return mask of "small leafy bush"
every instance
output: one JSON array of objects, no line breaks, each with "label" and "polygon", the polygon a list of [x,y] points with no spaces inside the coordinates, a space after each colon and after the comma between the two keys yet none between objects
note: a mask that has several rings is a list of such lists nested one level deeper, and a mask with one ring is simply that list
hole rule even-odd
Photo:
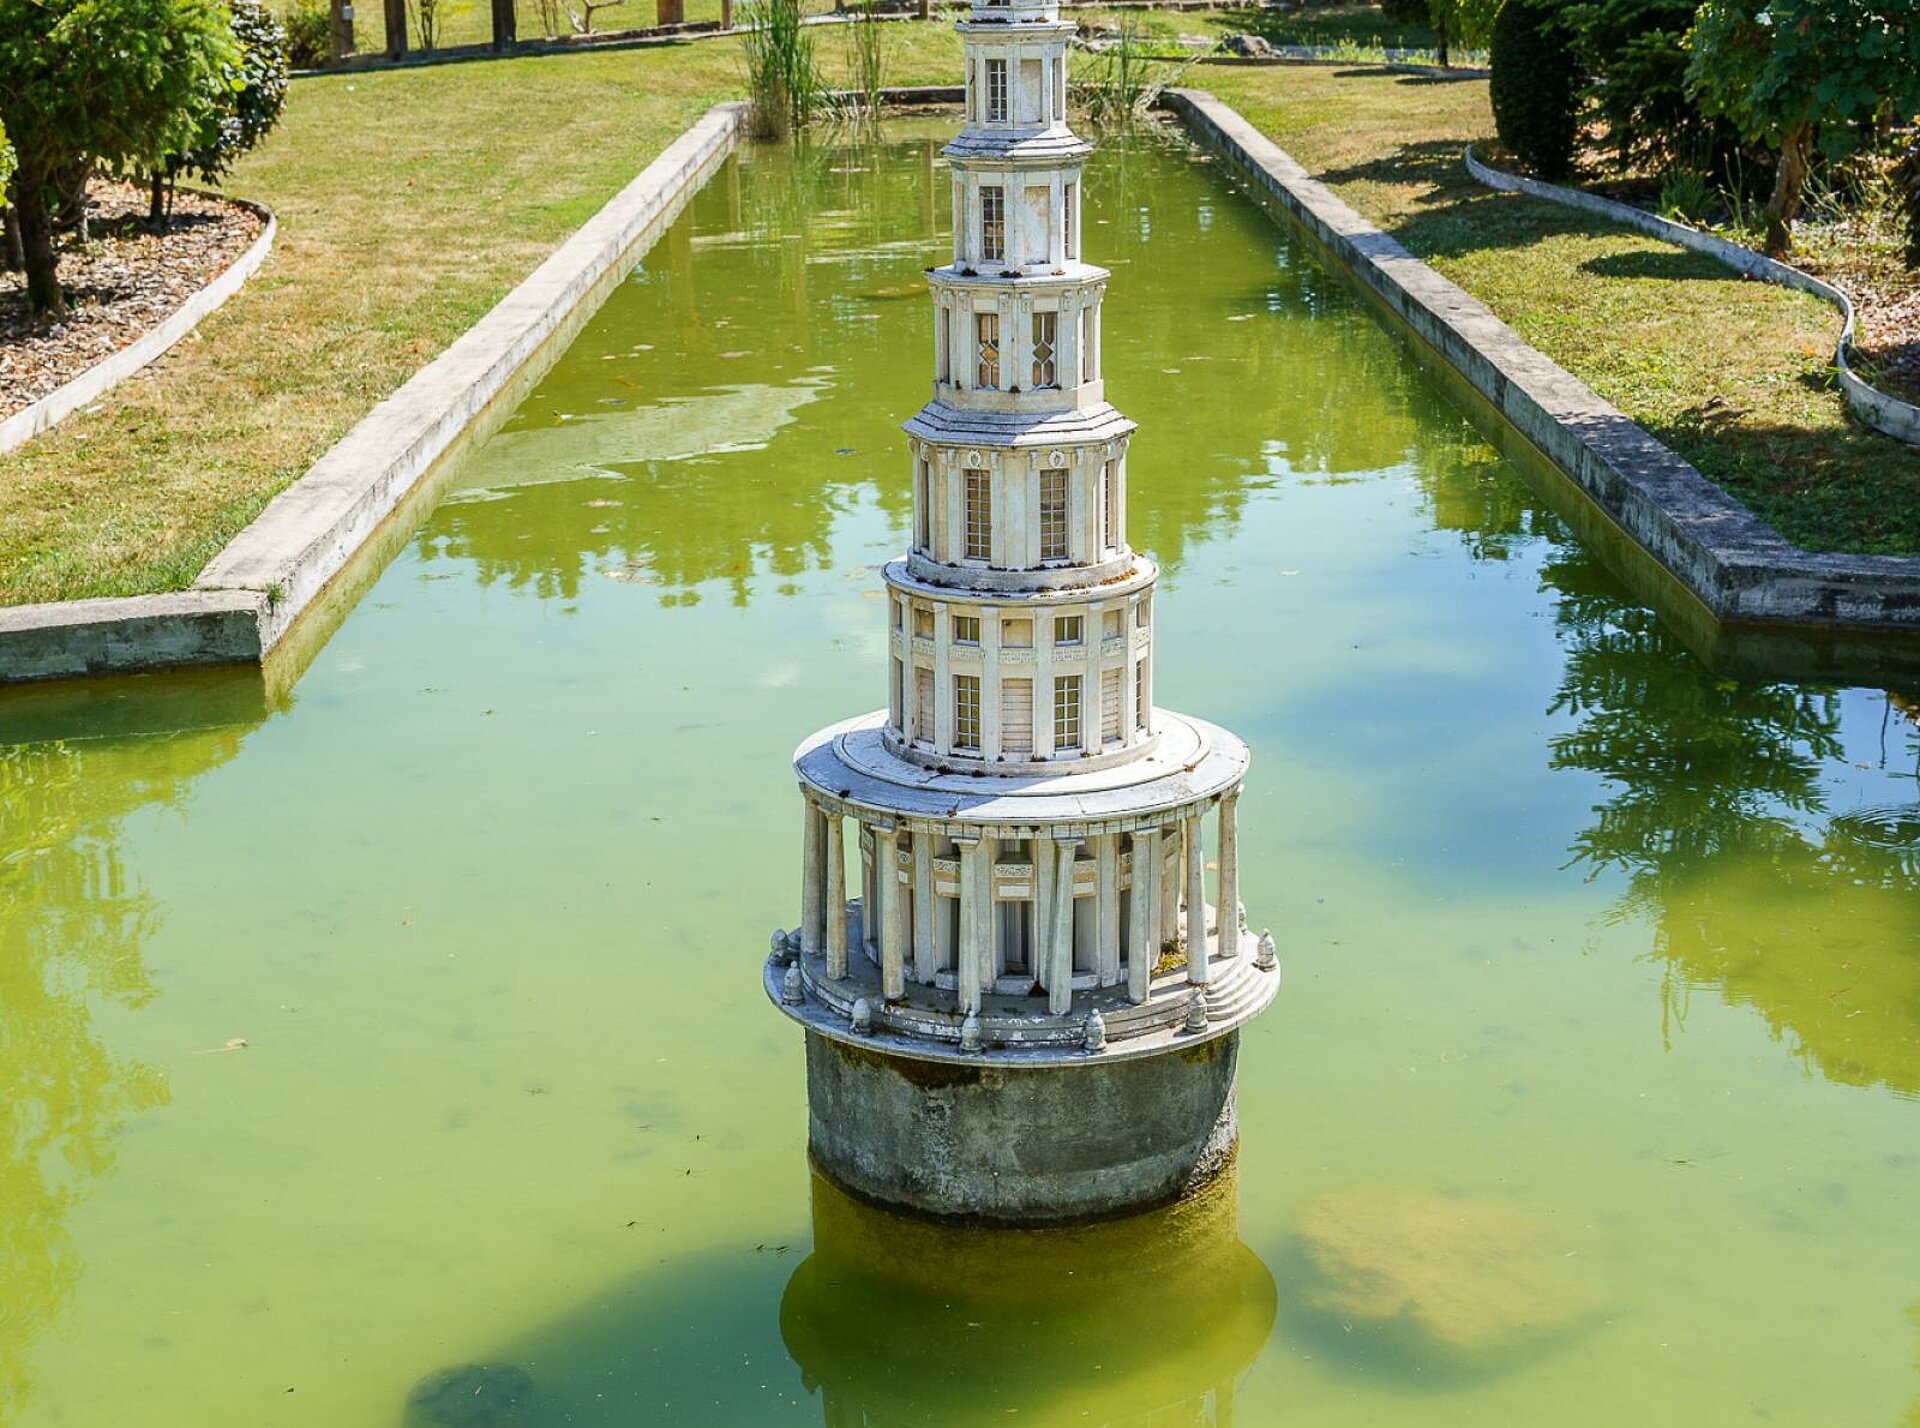
[{"label": "small leafy bush", "polygon": [[280,23],[285,37],[285,52],[290,67],[298,69],[313,69],[325,66],[332,58],[332,18],[329,6],[322,0],[298,0],[283,12]]},{"label": "small leafy bush", "polygon": [[1663,176],[1658,201],[1658,214],[1672,221],[1701,225],[1708,220],[1717,204],[1719,195],[1709,176],[1692,170],[1674,169]]},{"label": "small leafy bush", "polygon": [[1490,97],[1500,142],[1540,177],[1554,182],[1571,175],[1578,132],[1579,75],[1572,34],[1556,0],[1508,0],[1495,21],[1492,32]]}]

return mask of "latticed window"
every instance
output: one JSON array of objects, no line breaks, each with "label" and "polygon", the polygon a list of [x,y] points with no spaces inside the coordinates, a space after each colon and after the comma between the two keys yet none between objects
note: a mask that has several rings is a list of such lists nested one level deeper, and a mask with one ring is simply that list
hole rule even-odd
[{"label": "latticed window", "polygon": [[1143,730],[1147,729],[1149,709],[1147,691],[1147,663],[1143,660],[1135,665],[1134,672],[1136,717],[1135,724],[1137,729]]},{"label": "latticed window", "polygon": [[1034,389],[1057,387],[1056,360],[1057,313],[1035,311],[1032,316],[1032,370],[1031,385]]},{"label": "latticed window", "polygon": [[980,623],[977,617],[955,615],[952,620],[953,639],[955,643],[977,645],[980,639]]},{"label": "latticed window", "polygon": [[934,692],[934,671],[925,667],[916,667],[914,674],[914,739],[925,742],[931,742],[935,734],[937,715]]},{"label": "latticed window", "polygon": [[1056,677],[1054,691],[1054,745],[1057,750],[1072,750],[1081,747],[1081,699],[1082,677],[1077,674]]},{"label": "latticed window", "polygon": [[1068,259],[1078,259],[1076,231],[1077,211],[1077,184],[1068,181],[1063,187],[1063,242],[1064,256]]},{"label": "latticed window", "polygon": [[955,715],[954,747],[964,749],[978,749],[980,745],[980,681],[978,676],[968,675],[954,675]]},{"label": "latticed window", "polygon": [[989,473],[984,469],[969,468],[964,471],[964,554],[967,559],[990,559],[992,518]]},{"label": "latticed window", "polygon": [[987,122],[1005,122],[1008,114],[1008,86],[1007,63],[1001,59],[988,59],[985,63]]},{"label": "latticed window", "polygon": [[1060,616],[1055,619],[1055,643],[1063,645],[1077,645],[1083,642],[1083,618],[1079,616]]},{"label": "latticed window", "polygon": [[1135,606],[1136,623],[1137,627],[1143,629],[1147,628],[1150,622],[1150,599],[1142,598]]},{"label": "latticed window", "polygon": [[983,261],[1003,261],[1005,253],[1005,201],[1004,190],[1001,186],[990,185],[980,188],[981,256]]},{"label": "latticed window", "polygon": [[1122,736],[1122,671],[1117,668],[1103,671],[1101,678],[1101,727],[1103,742],[1118,742]]},{"label": "latticed window", "polygon": [[931,638],[933,634],[933,614],[930,608],[922,607],[916,607],[913,616],[913,632],[916,637],[925,638]]},{"label": "latticed window", "polygon": [[1062,560],[1068,558],[1068,473],[1064,470],[1044,469],[1041,476],[1040,531],[1040,559],[1045,560]]},{"label": "latticed window", "polygon": [[1118,462],[1108,461],[1104,466],[1103,489],[1103,531],[1104,543],[1107,548],[1117,548],[1121,543],[1119,512]]},{"label": "latticed window", "polygon": [[997,389],[1000,381],[999,321],[997,313],[976,313],[975,318],[977,363],[976,386],[983,389]]}]

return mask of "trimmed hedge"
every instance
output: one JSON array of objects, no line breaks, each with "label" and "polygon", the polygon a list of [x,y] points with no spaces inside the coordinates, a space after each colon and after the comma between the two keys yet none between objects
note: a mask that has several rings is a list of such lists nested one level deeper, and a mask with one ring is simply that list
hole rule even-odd
[{"label": "trimmed hedge", "polygon": [[1571,30],[1565,22],[1559,0],[1507,0],[1495,22],[1492,34],[1490,97],[1500,142],[1540,178],[1556,182],[1571,175],[1577,137],[1580,79]]}]

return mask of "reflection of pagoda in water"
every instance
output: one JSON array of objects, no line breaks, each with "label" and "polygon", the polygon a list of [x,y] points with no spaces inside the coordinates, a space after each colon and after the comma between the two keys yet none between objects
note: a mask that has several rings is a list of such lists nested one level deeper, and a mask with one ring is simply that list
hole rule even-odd
[{"label": "reflection of pagoda in water", "polygon": [[1273,1278],[1237,1235],[1235,1178],[1229,1173],[1171,1208],[1091,1226],[1029,1231],[994,1231],[932,1224],[865,1206],[816,1176],[813,1193],[814,1251],[790,1278],[780,1308],[781,1334],[808,1390],[821,1393],[824,1423],[881,1425],[1066,1419],[1090,1425],[1231,1425],[1238,1382],[1268,1337],[1278,1304]]},{"label": "reflection of pagoda in water", "polygon": [[[955,239],[951,263],[927,271],[934,305],[934,399],[909,422],[914,523],[910,553],[886,566],[890,696],[887,709],[826,729],[803,744],[795,760],[805,802],[801,926],[775,940],[768,991],[807,1031],[814,1160],[827,1173],[866,1196],[927,1211],[1019,1222],[1084,1217],[1162,1201],[1223,1165],[1233,1145],[1237,1027],[1269,1003],[1279,982],[1270,942],[1247,933],[1240,908],[1235,804],[1249,756],[1225,730],[1154,706],[1154,565],[1125,541],[1126,459],[1132,424],[1104,399],[1100,315],[1108,272],[1080,259],[1081,168],[1091,149],[1066,126],[1066,45],[1074,30],[1049,0],[981,1],[958,27],[966,49],[967,123],[951,145]],[[850,862],[860,890],[846,897]]]}]

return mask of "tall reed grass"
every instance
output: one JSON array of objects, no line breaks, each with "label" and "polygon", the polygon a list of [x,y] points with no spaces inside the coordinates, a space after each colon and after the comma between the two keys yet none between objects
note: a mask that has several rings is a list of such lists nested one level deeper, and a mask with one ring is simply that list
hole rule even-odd
[{"label": "tall reed grass", "polygon": [[776,138],[800,131],[824,107],[828,94],[817,67],[811,34],[802,21],[801,0],[748,0],[744,13],[743,54],[746,62],[751,131],[759,138]]}]

